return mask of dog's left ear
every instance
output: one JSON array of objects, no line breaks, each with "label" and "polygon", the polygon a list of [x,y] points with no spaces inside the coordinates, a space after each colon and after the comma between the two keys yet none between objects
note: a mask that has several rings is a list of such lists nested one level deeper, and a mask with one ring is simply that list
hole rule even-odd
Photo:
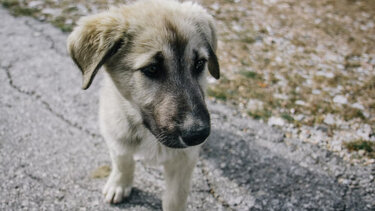
[{"label": "dog's left ear", "polygon": [[104,12],[102,13],[82,18],[78,23],[78,25],[69,36],[67,42],[69,54],[82,72],[83,76],[83,80],[82,89],[87,89],[92,82],[97,72],[104,63],[119,50],[119,49],[126,41],[125,32],[126,34],[127,24],[123,16],[115,13]]},{"label": "dog's left ear", "polygon": [[213,49],[209,46],[208,48],[209,52],[208,67],[210,73],[215,79],[219,79],[220,77],[220,69],[217,57]]},{"label": "dog's left ear", "polygon": [[213,18],[209,17],[206,21],[201,22],[200,26],[199,28],[204,40],[205,40],[207,49],[209,54],[208,65],[208,69],[210,73],[215,79],[219,79],[220,77],[220,68],[216,54],[217,45],[217,41],[216,30],[214,24]]}]

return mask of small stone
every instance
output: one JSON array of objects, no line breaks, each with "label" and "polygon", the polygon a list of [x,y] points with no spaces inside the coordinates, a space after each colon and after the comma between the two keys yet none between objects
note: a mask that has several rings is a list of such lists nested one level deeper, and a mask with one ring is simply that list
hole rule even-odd
[{"label": "small stone", "polygon": [[219,10],[220,6],[217,2],[213,4],[210,6],[213,10]]},{"label": "small stone", "polygon": [[338,104],[347,104],[348,102],[346,97],[341,95],[338,95],[334,97],[333,102],[334,102]]},{"label": "small stone", "polygon": [[228,203],[232,205],[237,205],[241,203],[242,199],[242,197],[240,196],[238,197],[232,198],[228,200]]},{"label": "small stone", "polygon": [[361,104],[357,102],[357,103],[352,104],[351,107],[356,108],[360,110],[364,110],[364,106]]},{"label": "small stone", "polygon": [[31,8],[41,8],[41,7],[43,4],[43,2],[41,1],[32,1],[28,3],[28,6]]},{"label": "small stone", "polygon": [[78,10],[79,11],[83,14],[87,14],[88,12],[88,10],[86,6],[82,4],[77,4],[76,7]]},{"label": "small stone", "polygon": [[314,20],[314,23],[318,25],[319,24],[320,24],[322,20],[319,18],[318,18]]},{"label": "small stone", "polygon": [[67,19],[65,22],[65,24],[69,25],[73,24],[73,20],[71,19]]},{"label": "small stone", "polygon": [[[370,159],[366,161],[365,164],[366,165],[372,164],[375,163],[375,159]],[[372,179],[373,179],[373,178],[372,177]]]},{"label": "small stone", "polygon": [[330,72],[322,71],[318,71],[316,74],[316,75],[325,77],[330,79],[334,77],[336,75],[334,73]]},{"label": "small stone", "polygon": [[40,12],[46,15],[56,16],[54,17],[56,17],[60,15],[62,10],[60,9],[46,8],[44,9]]},{"label": "small stone", "polygon": [[321,91],[317,89],[313,89],[315,90],[312,90],[312,94],[317,95],[321,94]]},{"label": "small stone", "polygon": [[250,99],[247,103],[247,109],[251,110],[249,111],[254,111],[259,110],[263,108],[263,102],[259,100],[255,99]]},{"label": "small stone", "polygon": [[324,121],[325,124],[330,125],[334,124],[335,122],[334,116],[330,114],[329,114],[325,116]]},{"label": "small stone", "polygon": [[349,185],[351,183],[350,180],[342,178],[339,178],[338,181],[339,183],[345,185]]},{"label": "small stone", "polygon": [[372,129],[370,125],[366,124],[362,125],[356,132],[356,135],[362,138],[362,139],[366,139],[370,138],[370,134],[372,133]]},{"label": "small stone", "polygon": [[302,121],[305,117],[305,115],[301,114],[299,114],[293,118],[297,121]]},{"label": "small stone", "polygon": [[281,63],[283,61],[278,55],[275,59],[276,62]]},{"label": "small stone", "polygon": [[295,101],[295,104],[298,105],[304,106],[307,104],[305,102],[301,100],[299,100]]},{"label": "small stone", "polygon": [[324,125],[318,125],[316,129],[321,131],[324,132],[328,132],[328,127]]},{"label": "small stone", "polygon": [[345,66],[341,64],[337,64],[336,67],[341,70],[345,69]]},{"label": "small stone", "polygon": [[288,100],[289,98],[290,97],[285,94],[276,93],[272,95],[274,96],[273,97],[284,100]]},{"label": "small stone", "polygon": [[268,125],[272,126],[276,125],[277,126],[281,126],[285,125],[285,122],[282,118],[278,117],[272,117],[268,119]]},{"label": "small stone", "polygon": [[365,152],[365,150],[359,150],[358,153],[360,156],[364,156]]}]

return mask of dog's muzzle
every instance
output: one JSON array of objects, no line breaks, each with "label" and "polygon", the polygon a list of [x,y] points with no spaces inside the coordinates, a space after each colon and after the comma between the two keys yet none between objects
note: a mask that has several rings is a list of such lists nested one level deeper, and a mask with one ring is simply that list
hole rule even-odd
[{"label": "dog's muzzle", "polygon": [[[168,136],[162,136],[162,138],[157,138],[158,141],[164,145],[171,148],[185,148],[195,146],[201,144],[206,140],[210,133],[210,126],[206,126],[204,127],[194,128],[194,129],[181,132],[179,136],[174,134]],[[155,137],[159,137],[161,136],[155,135]]]}]

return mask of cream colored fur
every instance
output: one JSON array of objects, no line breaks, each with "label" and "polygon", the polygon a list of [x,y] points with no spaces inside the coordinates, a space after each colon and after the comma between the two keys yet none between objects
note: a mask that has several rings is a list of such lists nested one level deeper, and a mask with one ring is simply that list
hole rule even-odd
[{"label": "cream colored fur", "polygon": [[[160,143],[143,124],[140,106],[149,104],[158,88],[144,80],[144,76],[139,71],[130,73],[118,71],[131,63],[132,69],[136,69],[149,62],[152,54],[162,49],[164,53],[169,51],[164,41],[169,39],[170,34],[164,29],[162,23],[166,20],[173,22],[187,39],[201,41],[199,36],[194,33],[193,27],[198,25],[215,51],[216,47],[216,39],[212,18],[200,5],[189,2],[181,3],[170,0],[152,0],[150,1],[141,1],[130,5],[113,8],[108,11],[95,15],[82,18],[68,39],[68,48],[71,55],[83,73],[83,89],[88,88],[101,65],[108,51],[116,45],[117,40],[122,39],[122,45],[112,57],[103,62],[106,69],[104,80],[100,95],[100,102],[99,119],[101,132],[108,146],[112,162],[112,171],[103,190],[106,201],[110,203],[119,203],[130,194],[133,181],[134,165],[134,156],[139,155],[151,163],[163,165],[166,183],[166,190],[163,197],[163,211],[174,211],[185,210],[187,198],[189,191],[192,173],[198,159],[200,146],[178,149],[169,148]],[[200,54],[207,58],[209,53],[205,49],[200,49]],[[199,81],[202,87],[205,88],[205,74]],[[130,52],[127,46],[131,36],[133,48]]]}]

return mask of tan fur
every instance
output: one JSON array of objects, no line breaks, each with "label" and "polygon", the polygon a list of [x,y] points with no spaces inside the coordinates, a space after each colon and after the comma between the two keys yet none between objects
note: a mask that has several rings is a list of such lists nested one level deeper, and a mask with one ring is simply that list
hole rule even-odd
[{"label": "tan fur", "polygon": [[[83,76],[83,89],[88,89],[96,73],[103,64],[106,69],[104,80],[100,95],[100,104],[99,119],[101,132],[107,143],[110,152],[112,163],[112,172],[103,190],[106,202],[119,203],[130,194],[133,179],[134,167],[133,155],[139,155],[151,163],[163,165],[165,170],[166,190],[163,199],[163,209],[167,211],[185,210],[192,172],[197,161],[200,145],[181,149],[176,149],[167,147],[156,139],[154,135],[145,127],[141,113],[141,108],[155,107],[156,122],[172,132],[177,126],[172,124],[174,116],[178,113],[176,102],[180,101],[176,96],[162,95],[162,99],[157,99],[160,89],[157,84],[147,79],[138,69],[153,62],[153,55],[161,51],[167,60],[172,60],[174,56],[169,44],[177,39],[185,39],[189,41],[186,48],[198,48],[197,52],[203,58],[207,59],[210,73],[215,77],[219,78],[219,69],[216,57],[203,45],[208,44],[208,49],[214,52],[216,48],[216,36],[212,18],[202,7],[197,4],[189,2],[182,3],[170,0],[141,1],[130,5],[113,8],[108,11],[95,15],[82,18],[68,39],[68,50],[73,59],[82,72]],[[192,115],[188,115],[184,124],[186,128],[194,123]],[[205,72],[198,80],[202,89],[205,89]],[[186,55],[186,64],[190,64],[194,55]],[[187,101],[187,108],[193,108],[192,103]],[[183,142],[180,137],[176,142]],[[203,38],[198,33],[204,34]]]}]

